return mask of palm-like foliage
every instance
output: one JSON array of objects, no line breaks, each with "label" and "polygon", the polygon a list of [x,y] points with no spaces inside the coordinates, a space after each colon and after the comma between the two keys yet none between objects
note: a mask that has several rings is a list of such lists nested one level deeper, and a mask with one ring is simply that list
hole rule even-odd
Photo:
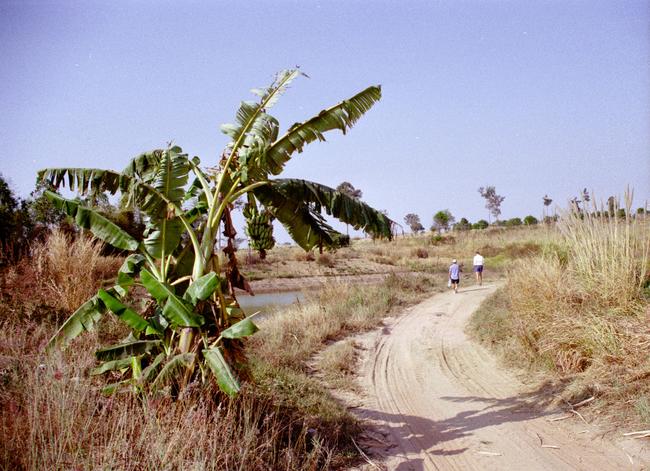
[{"label": "palm-like foliage", "polygon": [[[73,313],[51,340],[50,345],[67,344],[83,331],[90,330],[103,314],[110,311],[131,327],[131,335],[121,343],[100,350],[95,354],[102,363],[93,373],[119,372],[120,382],[107,388],[110,392],[124,385],[143,391],[160,388],[169,384],[178,387],[196,380],[206,381],[210,371],[223,391],[233,395],[240,387],[232,366],[242,365],[241,340],[258,329],[237,305],[234,287],[249,289],[246,281],[239,273],[233,240],[236,234],[230,216],[235,201],[244,195],[248,199],[244,215],[254,223],[267,225],[265,230],[255,232],[267,236],[271,219],[278,219],[302,248],[309,250],[315,246],[336,248],[340,234],[327,224],[321,211],[374,235],[391,238],[391,220],[364,203],[317,183],[290,179],[271,179],[270,175],[278,175],[292,155],[314,140],[324,140],[324,133],[336,129],[346,132],[380,97],[380,87],[371,87],[301,123],[294,124],[282,137],[278,138],[279,123],[267,111],[300,73],[296,69],[281,72],[270,87],[254,91],[261,99],[256,102],[242,102],[234,124],[223,125],[222,131],[233,139],[227,146],[216,171],[203,171],[197,157],[191,159],[177,146],[138,155],[120,172],[99,169],[53,168],[41,170],[37,179],[47,181],[55,187],[66,186],[83,194],[100,191],[125,195],[129,204],[145,217],[147,228],[141,240],[134,238],[94,210],[50,192],[48,197],[80,225],[108,244],[133,252],[124,263],[112,288],[100,291]],[[143,311],[139,312],[125,304],[130,288],[135,285],[144,286],[150,297]],[[227,257],[226,267],[220,267],[215,248],[216,235],[221,226],[228,242],[224,250]],[[259,240],[259,248],[269,248],[269,241]]]}]

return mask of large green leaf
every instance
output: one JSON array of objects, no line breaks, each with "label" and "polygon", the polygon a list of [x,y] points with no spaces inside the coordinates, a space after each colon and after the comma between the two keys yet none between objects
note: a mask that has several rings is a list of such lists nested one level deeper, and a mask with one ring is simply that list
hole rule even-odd
[{"label": "large green leaf", "polygon": [[150,327],[148,322],[136,312],[119,301],[109,293],[101,288],[97,295],[106,306],[110,310],[131,328],[136,332],[140,332]]},{"label": "large green leaf", "polygon": [[161,258],[165,254],[171,254],[180,242],[184,227],[180,219],[176,214],[174,208],[181,206],[185,193],[184,188],[188,181],[189,165],[187,154],[183,154],[181,148],[174,146],[163,151],[151,186],[168,201],[169,210],[151,218],[150,225],[150,231],[144,242],[147,252],[155,258]]},{"label": "large green leaf", "polygon": [[148,216],[155,219],[160,219],[164,217],[170,217],[174,211],[178,216],[183,211],[155,187],[157,174],[153,175],[147,173],[147,180],[143,180],[138,177],[109,170],[86,168],[47,168],[39,171],[37,181],[47,181],[56,188],[66,185],[66,180],[70,190],[77,190],[82,194],[97,191],[106,191],[113,194],[119,191],[128,195],[127,206],[136,207]]},{"label": "large green leaf", "polygon": [[276,217],[287,229],[292,238],[306,251],[318,245],[336,247],[339,234],[326,224],[320,214],[322,209],[329,215],[377,237],[392,238],[391,226],[393,222],[381,212],[358,200],[324,185],[303,180],[291,179],[278,179],[269,181],[269,184],[254,190],[255,195]]},{"label": "large green leaf", "polygon": [[188,288],[185,293],[184,298],[185,299],[195,305],[200,301],[208,299],[216,289],[220,282],[220,280],[216,273],[210,272],[195,280]]},{"label": "large green leaf", "polygon": [[145,269],[141,270],[141,281],[150,294],[160,303],[165,303],[162,311],[164,316],[178,326],[191,327],[200,327],[205,321],[202,316],[193,312],[192,307],[184,302],[176,296],[171,287],[161,282]]},{"label": "large green leaf", "polygon": [[96,359],[103,361],[109,361],[142,355],[150,352],[156,348],[162,346],[162,342],[159,340],[139,340],[118,344],[97,350],[95,353]]},{"label": "large green leaf", "polygon": [[245,139],[254,139],[256,135],[265,134],[267,131],[268,122],[265,110],[270,108],[286,90],[289,84],[302,73],[296,69],[289,69],[279,72],[272,85],[264,89],[255,89],[252,91],[260,97],[260,102],[242,102],[240,107],[236,115],[236,124],[225,124],[220,127],[222,131],[233,139],[233,142],[242,141]]},{"label": "large green leaf", "polygon": [[241,338],[252,335],[260,329],[253,323],[253,322],[250,318],[245,318],[221,332],[221,337],[231,339],[236,339]]},{"label": "large green leaf", "polygon": [[132,254],[127,257],[118,271],[117,282],[121,288],[126,288],[132,285],[135,281],[135,279],[139,273],[142,266],[145,260],[145,256],[138,254]]},{"label": "large green leaf", "polygon": [[148,232],[144,241],[144,245],[147,252],[154,258],[159,259],[163,257],[163,254],[168,255],[172,254],[179,244],[184,230],[184,226],[179,217],[175,217],[170,219],[165,218],[151,221]]},{"label": "large green leaf", "polygon": [[93,296],[76,310],[64,323],[49,341],[47,347],[48,349],[55,345],[65,346],[82,332],[86,331],[90,331],[106,311],[105,306],[98,300],[97,296]]},{"label": "large green leaf", "polygon": [[381,86],[372,86],[334,106],[324,110],[304,123],[297,123],[290,127],[286,134],[272,144],[265,154],[263,164],[272,174],[277,175],[282,171],[284,165],[291,157],[294,152],[302,152],[304,145],[316,140],[325,141],[324,133],[331,130],[338,129],[345,134],[381,97]]},{"label": "large green leaf", "polygon": [[161,351],[155,358],[148,366],[143,369],[141,374],[140,381],[142,384],[146,384],[152,381],[156,377],[161,366],[166,357],[165,353]]},{"label": "large green leaf", "polygon": [[193,365],[196,354],[189,352],[191,353],[184,353],[176,355],[169,359],[156,377],[152,384],[152,388],[157,389],[161,388],[175,380],[178,380],[178,376],[184,373]]},{"label": "large green leaf", "polygon": [[127,176],[111,170],[98,169],[94,168],[47,168],[39,171],[37,177],[37,181],[48,181],[53,187],[58,188],[61,186],[65,187],[67,178],[67,186],[72,191],[76,190],[83,195],[90,193],[99,191],[114,194],[119,191],[125,191],[129,186],[131,179]]},{"label": "large green leaf", "polygon": [[140,154],[132,159],[122,172],[122,174],[139,179],[147,183],[151,183],[158,172],[163,153],[163,149],[157,149],[152,151]]},{"label": "large green leaf", "polygon": [[116,360],[108,361],[103,363],[98,367],[91,370],[90,375],[100,375],[106,372],[111,371],[118,370],[131,367],[133,357],[127,357]]},{"label": "large green leaf", "polygon": [[240,389],[239,382],[233,373],[218,347],[214,347],[214,348],[203,350],[203,354],[206,362],[216,379],[221,390],[227,394],[232,396],[238,393]]},{"label": "large green leaf", "polygon": [[138,246],[139,242],[114,223],[93,209],[82,206],[78,201],[69,200],[51,191],[45,191],[44,193],[54,206],[74,218],[76,224],[83,228],[91,231],[96,237],[109,244],[117,248],[125,250],[136,250]]}]

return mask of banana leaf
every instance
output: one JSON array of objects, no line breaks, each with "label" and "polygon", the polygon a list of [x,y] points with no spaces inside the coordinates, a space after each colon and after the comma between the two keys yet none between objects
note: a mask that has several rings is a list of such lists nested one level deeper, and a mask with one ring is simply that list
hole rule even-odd
[{"label": "banana leaf", "polygon": [[205,320],[202,316],[193,312],[191,307],[178,297],[174,293],[172,288],[156,279],[152,274],[145,269],[141,270],[141,281],[150,294],[160,303],[165,303],[162,312],[164,316],[172,322],[179,326],[190,327],[199,327],[204,324]]},{"label": "banana leaf", "polygon": [[118,344],[97,350],[95,353],[96,359],[103,361],[111,361],[145,354],[162,345],[161,340],[139,340],[130,342]]},{"label": "banana leaf", "polygon": [[340,234],[328,225],[320,215],[321,211],[357,228],[376,236],[391,239],[393,221],[379,211],[358,200],[324,185],[304,180],[294,179],[269,180],[269,184],[255,189],[254,193],[257,199],[270,209],[275,216],[285,227],[297,243],[307,251],[319,244],[330,247],[336,247]]},{"label": "banana leaf", "polygon": [[124,369],[130,367],[133,357],[127,357],[121,359],[103,362],[99,367],[92,369],[90,373],[91,376],[100,375],[106,372],[111,371]]},{"label": "banana leaf", "polygon": [[239,392],[240,388],[239,382],[233,373],[218,347],[203,350],[203,354],[207,364],[215,377],[219,386],[222,391],[231,396],[233,396]]},{"label": "banana leaf", "polygon": [[316,140],[325,141],[324,133],[331,130],[338,129],[345,134],[381,97],[381,86],[371,86],[350,98],[322,111],[317,115],[303,123],[297,123],[290,127],[286,134],[272,144],[265,154],[263,165],[274,175],[280,174],[285,164],[294,152],[302,152],[305,145]]},{"label": "banana leaf", "polygon": [[139,242],[114,223],[93,209],[82,206],[79,202],[67,199],[51,191],[45,191],[44,194],[53,204],[56,208],[64,211],[75,220],[76,224],[83,228],[91,231],[96,237],[109,244],[117,248],[124,250],[137,250]]},{"label": "banana leaf", "polygon": [[208,299],[216,289],[220,282],[220,280],[216,273],[210,272],[197,279],[189,286],[184,295],[184,299],[185,299],[195,305],[200,301]]},{"label": "banana leaf", "polygon": [[69,317],[48,342],[47,350],[56,345],[66,346],[75,338],[84,331],[90,331],[101,318],[106,311],[106,307],[99,300],[96,295],[83,304]]},{"label": "banana leaf", "polygon": [[253,321],[249,318],[245,318],[221,332],[221,337],[231,339],[236,339],[241,338],[252,335],[260,329],[253,323]]},{"label": "banana leaf", "polygon": [[155,358],[151,364],[150,364],[142,370],[142,373],[139,381],[143,385],[151,382],[157,375],[163,362],[166,357],[165,353],[161,352]]},{"label": "banana leaf", "polygon": [[137,332],[140,332],[150,327],[149,323],[136,312],[119,301],[108,292],[100,288],[97,295],[106,306],[110,310],[116,315],[132,329]]},{"label": "banana leaf", "polygon": [[154,389],[160,389],[173,381],[190,367],[193,363],[195,359],[195,353],[183,353],[174,356],[168,360],[150,386]]}]

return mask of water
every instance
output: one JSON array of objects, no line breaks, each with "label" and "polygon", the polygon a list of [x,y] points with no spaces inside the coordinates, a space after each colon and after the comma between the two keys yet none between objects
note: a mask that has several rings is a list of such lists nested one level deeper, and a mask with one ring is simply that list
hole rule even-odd
[{"label": "water", "polygon": [[287,291],[283,292],[256,294],[255,296],[245,295],[238,295],[237,298],[241,307],[248,316],[260,310],[258,318],[266,316],[269,312],[273,311],[279,306],[285,306],[293,304],[297,302],[302,302],[306,299],[303,291]]}]

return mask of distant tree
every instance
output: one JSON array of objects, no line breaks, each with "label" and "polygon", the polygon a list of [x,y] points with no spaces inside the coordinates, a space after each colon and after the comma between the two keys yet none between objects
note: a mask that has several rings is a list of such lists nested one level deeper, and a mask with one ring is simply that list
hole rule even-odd
[{"label": "distant tree", "polygon": [[433,217],[433,224],[431,228],[432,231],[436,231],[440,234],[441,232],[449,230],[450,226],[455,222],[455,219],[448,209],[446,209],[437,212]]},{"label": "distant tree", "polygon": [[408,213],[404,218],[405,223],[410,227],[412,233],[417,234],[425,230],[421,223],[420,219],[418,215],[413,213]]},{"label": "distant tree", "polygon": [[522,225],[522,221],[521,218],[517,217],[515,217],[510,219],[505,222],[505,225],[509,227],[521,226]]},{"label": "distant tree", "polygon": [[356,189],[350,182],[344,181],[336,187],[336,191],[337,191],[355,199],[359,199],[362,198],[362,192],[360,189]]},{"label": "distant tree", "polygon": [[27,249],[30,236],[32,232],[33,226],[28,210],[28,202],[21,199],[15,196],[9,184],[1,174],[0,177],[0,266],[9,263],[15,262],[24,252]]},{"label": "distant tree", "polygon": [[459,221],[459,222],[454,225],[454,229],[456,230],[463,231],[470,230],[472,225],[470,223],[467,219],[463,217]]},{"label": "distant tree", "polygon": [[486,187],[480,187],[478,190],[479,194],[486,200],[486,208],[492,216],[494,216],[495,220],[498,221],[498,218],[501,213],[501,205],[505,198],[505,197],[497,194],[494,186],[488,186]]},{"label": "distant tree", "polygon": [[[336,191],[352,198],[358,200],[362,197],[362,192],[360,189],[356,189],[350,182],[345,181],[336,186]],[[350,236],[349,235],[349,226],[346,222],[346,235]]]},{"label": "distant tree", "polygon": [[640,207],[638,208],[637,208],[636,212],[638,215],[642,215],[646,213],[646,212],[645,208],[641,207]]},{"label": "distant tree", "polygon": [[548,208],[552,203],[553,200],[546,194],[543,197],[543,206],[544,204],[542,215],[542,220],[545,221],[547,216],[548,216]]},{"label": "distant tree", "polygon": [[617,202],[615,197],[614,196],[610,196],[607,200],[608,212],[609,216],[612,217],[615,215],[617,207]]},{"label": "distant tree", "polygon": [[625,208],[619,208],[616,212],[616,216],[619,218],[623,219],[626,218],[626,212]]},{"label": "distant tree", "polygon": [[582,209],[580,205],[582,201],[577,197],[574,197],[569,200],[569,203],[571,211],[579,214],[582,213]]},{"label": "distant tree", "polygon": [[524,225],[534,225],[538,224],[538,219],[531,215],[527,215],[523,220]]},{"label": "distant tree", "polygon": [[485,229],[490,226],[489,225],[488,221],[482,219],[476,222],[477,223],[472,224],[472,229],[477,229],[482,230],[480,229]]},{"label": "distant tree", "polygon": [[55,207],[51,200],[44,195],[45,191],[57,192],[54,186],[48,182],[44,181],[37,182],[35,189],[30,194],[31,202],[30,200],[28,211],[33,222],[44,225],[49,228],[59,226],[66,221],[67,217],[65,212]]}]

